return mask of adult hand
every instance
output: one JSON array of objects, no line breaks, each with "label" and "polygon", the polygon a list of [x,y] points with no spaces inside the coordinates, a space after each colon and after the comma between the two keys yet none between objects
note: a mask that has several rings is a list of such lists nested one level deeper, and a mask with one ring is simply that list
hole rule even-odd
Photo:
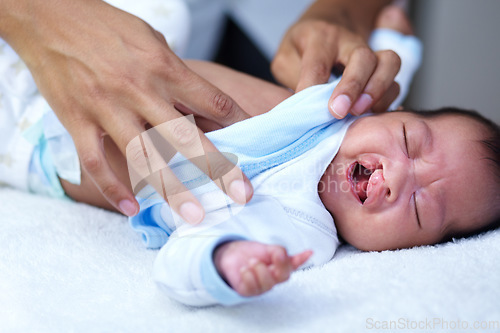
[{"label": "adult hand", "polygon": [[[103,147],[103,137],[109,135],[141,178],[146,178],[154,162],[156,170],[165,169],[160,176],[161,182],[148,180],[169,203],[173,210],[180,214],[187,222],[196,223],[201,221],[204,215],[202,207],[197,200],[168,169],[163,157],[155,147],[137,139],[147,126],[153,127],[168,122],[160,133],[171,146],[188,158],[200,156],[200,145],[194,145],[201,139],[202,153],[217,157],[209,159],[211,164],[199,166],[213,179],[223,178],[226,193],[238,203],[246,203],[252,195],[252,186],[241,171],[219,153],[213,144],[191,122],[183,120],[182,115],[188,113],[204,117],[220,125],[225,126],[248,117],[232,99],[187,68],[169,48],[163,36],[140,19],[98,0],[45,1],[39,2],[17,0],[12,2],[8,16],[0,27],[1,36],[18,52],[30,69],[41,92],[73,138],[82,166],[90,175],[102,193],[113,206],[128,216],[138,213],[138,205],[131,190],[119,180],[106,159]],[[192,159],[203,165],[206,159]]]},{"label": "adult hand", "polygon": [[[394,82],[394,78],[399,70],[400,60],[396,53],[389,50],[374,52],[368,46],[365,34],[358,32],[353,28],[356,22],[346,22],[342,20],[328,19],[328,15],[323,12],[313,9],[308,12],[295,24],[288,30],[272,63],[271,69],[275,77],[279,82],[292,89],[299,91],[313,85],[327,82],[334,67],[345,67],[342,78],[333,92],[329,102],[329,108],[333,116],[337,118],[344,118],[349,112],[355,115],[360,115],[370,109],[374,111],[385,111],[396,97],[399,91],[398,85]],[[359,17],[359,21],[371,22],[377,11],[387,2],[379,1],[378,7],[372,9],[373,14],[371,19],[354,15],[343,15],[347,17]],[[357,8],[351,9],[347,8],[336,12],[352,11],[361,9]],[[323,5],[329,1],[325,0]]]}]

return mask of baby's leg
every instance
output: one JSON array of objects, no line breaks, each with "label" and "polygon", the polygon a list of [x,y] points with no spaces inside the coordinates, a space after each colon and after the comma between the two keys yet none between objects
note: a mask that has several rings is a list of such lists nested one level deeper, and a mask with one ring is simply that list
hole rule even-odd
[{"label": "baby's leg", "polygon": [[[76,201],[85,203],[113,211],[117,211],[105,198],[92,180],[88,173],[81,166],[81,185],[76,185],[60,178],[61,184],[67,196]],[[104,148],[107,159],[112,169],[123,184],[130,188],[131,188],[127,165],[125,157],[121,153],[118,148],[109,137],[104,137]],[[111,191],[114,189],[108,189]]]},{"label": "baby's leg", "polygon": [[225,281],[237,292],[243,296],[253,296],[261,294],[271,289],[274,285],[288,280],[290,274],[308,260],[313,251],[305,251],[290,257],[282,246],[274,245],[269,245],[251,241],[233,241],[221,245],[215,250],[214,257],[214,262],[218,272]]},{"label": "baby's leg", "polygon": [[379,14],[376,19],[375,28],[384,28],[394,30],[399,32],[405,35],[413,35],[413,29],[410,21],[404,12],[400,7],[392,5],[384,8]]}]

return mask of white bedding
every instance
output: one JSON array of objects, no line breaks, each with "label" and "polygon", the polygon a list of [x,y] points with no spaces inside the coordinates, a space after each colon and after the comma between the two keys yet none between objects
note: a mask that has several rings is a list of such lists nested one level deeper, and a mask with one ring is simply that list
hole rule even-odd
[{"label": "white bedding", "polygon": [[86,205],[36,196],[0,187],[0,332],[252,332],[275,331],[298,332],[347,331],[376,331],[387,326],[403,331],[412,328],[437,329],[479,325],[500,328],[500,231],[490,232],[480,236],[441,245],[378,253],[363,253],[348,246],[341,247],[332,261],[324,266],[295,273],[290,280],[254,302],[234,307],[189,308],[163,296],[151,280],[150,271],[156,252],[144,249],[138,235],[132,231],[125,217]]}]

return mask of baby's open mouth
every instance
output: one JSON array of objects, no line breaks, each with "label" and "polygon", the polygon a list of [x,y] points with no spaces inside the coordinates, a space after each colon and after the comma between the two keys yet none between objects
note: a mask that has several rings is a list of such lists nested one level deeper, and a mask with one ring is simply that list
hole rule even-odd
[{"label": "baby's open mouth", "polygon": [[354,193],[357,195],[362,204],[364,203],[368,197],[370,178],[374,172],[379,168],[375,167],[372,168],[365,166],[358,162],[355,162],[350,168],[349,180]]},{"label": "baby's open mouth", "polygon": [[362,165],[356,162],[351,172],[351,184],[355,193],[357,194],[359,198],[362,203],[368,198],[366,192],[368,185],[370,176],[374,172],[371,170],[366,168]]}]

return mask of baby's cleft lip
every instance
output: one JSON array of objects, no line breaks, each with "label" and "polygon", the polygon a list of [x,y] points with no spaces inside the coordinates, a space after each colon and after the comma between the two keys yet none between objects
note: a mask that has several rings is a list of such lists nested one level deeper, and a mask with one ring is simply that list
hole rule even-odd
[{"label": "baby's cleft lip", "polygon": [[366,192],[367,198],[364,203],[365,206],[369,206],[375,203],[380,201],[380,199],[384,194],[384,188],[383,184],[385,180],[383,174],[383,169],[376,169],[371,175],[367,187]]}]

